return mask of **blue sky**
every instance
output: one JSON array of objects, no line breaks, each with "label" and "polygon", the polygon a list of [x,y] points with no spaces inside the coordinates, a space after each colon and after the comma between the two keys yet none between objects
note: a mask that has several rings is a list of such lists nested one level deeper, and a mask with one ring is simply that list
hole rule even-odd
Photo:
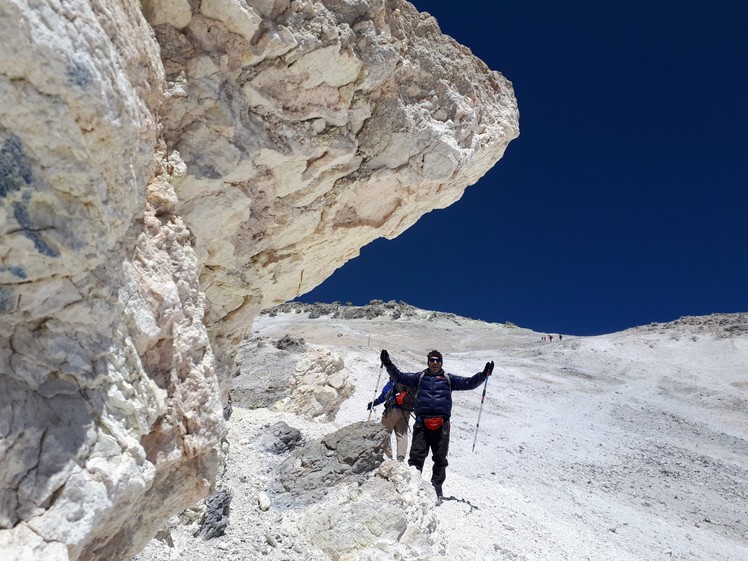
[{"label": "blue sky", "polygon": [[421,308],[444,311],[493,322],[507,321],[543,332],[585,335],[601,334],[687,315],[748,311],[748,6],[748,0],[662,0],[611,2],[576,0],[566,2],[418,0],[415,7],[436,16],[441,28],[513,82],[520,110],[520,137],[511,143],[503,159],[452,207],[429,213],[396,240],[377,240],[300,301],[367,303],[371,299],[402,300]]}]

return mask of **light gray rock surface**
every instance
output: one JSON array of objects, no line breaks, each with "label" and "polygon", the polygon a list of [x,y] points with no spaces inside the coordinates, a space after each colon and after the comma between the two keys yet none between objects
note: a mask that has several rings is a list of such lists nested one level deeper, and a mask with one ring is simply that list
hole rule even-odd
[{"label": "light gray rock surface", "polygon": [[[0,421],[0,549],[10,560],[126,559],[144,544],[167,518],[210,493],[222,464],[223,406],[227,401],[235,353],[259,310],[311,289],[375,237],[395,237],[427,211],[451,204],[498,160],[518,131],[518,112],[510,83],[438,30],[437,22],[400,0],[202,0],[93,0],[74,2],[5,0],[0,5],[0,274],[0,406],[5,413]],[[292,391],[320,409],[347,390],[343,376],[327,372],[325,392]]]}]

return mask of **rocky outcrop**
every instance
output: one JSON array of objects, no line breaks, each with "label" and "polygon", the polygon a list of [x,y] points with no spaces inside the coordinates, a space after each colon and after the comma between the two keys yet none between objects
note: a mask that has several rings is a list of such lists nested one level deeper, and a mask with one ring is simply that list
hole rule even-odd
[{"label": "rocky outcrop", "polygon": [[215,476],[217,445],[224,431],[212,351],[204,324],[205,302],[200,290],[192,235],[174,211],[176,199],[165,167],[156,113],[165,87],[158,45],[136,2],[42,3],[32,8],[21,2],[5,2],[0,10],[4,46],[0,62],[0,309],[0,407],[4,411],[0,423],[0,548],[5,559],[120,559],[143,544],[165,517],[203,497]]},{"label": "rocky outcrop", "polygon": [[439,318],[459,321],[460,317],[455,314],[435,311],[428,311],[420,310],[404,302],[373,300],[368,304],[361,306],[355,306],[351,304],[342,304],[338,302],[328,303],[319,303],[289,302],[278,305],[262,312],[262,313],[274,318],[278,313],[292,313],[307,314],[308,319],[315,319],[325,316],[329,316],[336,319],[364,319],[387,318],[394,320],[402,318],[414,318],[421,315],[430,320]]},{"label": "rocky outcrop", "polygon": [[434,506],[433,490],[420,477],[419,472],[393,460],[388,460],[381,464],[376,473],[378,477],[369,478],[358,488],[353,488],[347,493],[337,493],[327,501],[310,509],[309,515],[300,521],[299,525],[309,543],[324,552],[329,560],[352,561],[363,558],[424,559],[444,559],[444,537],[440,530]]},{"label": "rocky outcrop", "polygon": [[[162,111],[170,157],[182,161],[176,186],[179,212],[195,234],[201,281],[208,301],[206,321],[222,355],[230,355],[260,309],[285,301],[312,289],[376,237],[396,237],[426,212],[452,204],[501,157],[508,143],[518,134],[517,111],[510,83],[441,32],[435,20],[402,0],[369,0],[226,2],[213,0],[179,18],[164,15],[161,10],[178,2],[153,2],[149,15],[162,50],[168,90]],[[183,27],[167,24],[176,18]]]},{"label": "rocky outcrop", "polygon": [[[299,430],[282,421],[273,422],[281,416],[295,423],[299,418],[265,409],[252,411],[238,407],[228,428],[231,447],[225,476],[221,480],[222,490],[215,498],[172,519],[134,561],[167,561],[171,559],[209,559],[230,556],[246,559],[257,558],[294,561],[309,561],[375,559],[438,559],[444,552],[445,532],[440,524],[432,485],[406,463],[383,459],[382,448],[385,431],[379,422],[352,422],[341,427],[333,423],[320,434],[318,423],[304,423]],[[229,521],[225,535],[207,541],[199,537],[205,519],[224,521],[225,497],[230,492],[232,498]]]},{"label": "rocky outcrop", "polygon": [[381,424],[359,422],[339,429],[317,442],[309,442],[293,451],[279,465],[270,488],[273,494],[273,504],[278,508],[288,508],[292,505],[310,504],[318,502],[330,492],[330,487],[344,482],[349,483],[356,481],[362,482],[367,478],[354,476],[369,473],[378,467],[384,460],[383,452],[384,442],[388,435],[386,430]]},{"label": "rocky outcrop", "polygon": [[429,210],[450,205],[495,162],[518,132],[516,103],[509,83],[440,32],[435,21],[401,0],[148,0],[27,3],[9,0],[0,9],[4,48],[0,58],[0,368],[2,379],[0,433],[0,548],[11,559],[125,559],[141,546],[167,517],[208,494],[219,465],[219,443],[226,432],[221,407],[227,398],[233,354],[259,310],[309,290],[375,238],[396,236]]},{"label": "rocky outcrop", "polygon": [[694,336],[698,334],[709,334],[723,338],[727,338],[742,334],[748,333],[748,313],[734,313],[730,314],[714,314],[703,316],[687,316],[681,317],[674,321],[665,323],[653,323],[628,330],[632,333],[667,333],[672,337],[676,337],[678,332],[684,336]]},{"label": "rocky outcrop", "polygon": [[[307,348],[302,339],[288,343],[290,338],[282,338],[272,346],[266,340],[248,340],[237,352],[239,359],[238,371],[232,382],[231,397],[233,403],[246,408],[272,407],[276,409],[294,413],[311,420],[329,420],[334,418],[342,402],[352,394],[353,388],[347,377],[341,357],[330,350],[317,347]],[[288,345],[288,350],[274,347]],[[304,346],[296,346],[300,340]]]}]

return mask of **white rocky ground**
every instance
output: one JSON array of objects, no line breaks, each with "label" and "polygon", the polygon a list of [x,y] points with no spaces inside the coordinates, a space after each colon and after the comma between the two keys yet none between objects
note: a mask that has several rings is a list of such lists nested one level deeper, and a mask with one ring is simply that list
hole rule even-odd
[{"label": "white rocky ground", "polygon": [[[193,536],[201,512],[184,513],[181,526],[175,522],[136,559],[140,561],[182,560],[383,560],[388,559],[471,560],[647,560],[740,561],[748,558],[748,314],[716,315],[651,325],[604,336],[541,340],[542,334],[509,325],[492,324],[388,303],[360,308],[331,306],[259,316],[241,350],[243,365],[235,380],[233,415],[229,423],[230,460],[221,486],[232,493],[230,523],[223,536],[207,541]],[[279,421],[300,429],[307,444],[367,417],[366,403],[372,399],[379,376],[378,350],[387,347],[396,365],[408,372],[423,368],[425,354],[433,347],[443,352],[447,371],[467,375],[480,371],[487,360],[495,360],[496,369],[487,389],[475,452],[471,452],[481,399],[481,389],[455,394],[449,468],[444,489],[449,500],[436,507],[429,483],[429,462],[422,477],[412,468],[390,461],[373,470],[297,496],[273,492],[286,481],[278,469],[293,452],[275,453],[269,427]],[[291,344],[281,351],[274,344],[287,334],[306,341],[303,350]],[[370,319],[309,318],[325,311],[374,317]],[[351,397],[330,400],[330,390]],[[263,391],[252,389],[260,379]],[[287,304],[283,311],[303,306]]]}]

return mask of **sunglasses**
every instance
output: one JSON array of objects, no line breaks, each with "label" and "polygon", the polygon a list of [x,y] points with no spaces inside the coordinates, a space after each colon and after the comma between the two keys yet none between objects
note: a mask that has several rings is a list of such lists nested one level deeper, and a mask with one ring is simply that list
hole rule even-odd
[{"label": "sunglasses", "polygon": [[437,357],[429,357],[428,360],[429,362],[439,363],[443,362],[441,361],[443,360]]}]

